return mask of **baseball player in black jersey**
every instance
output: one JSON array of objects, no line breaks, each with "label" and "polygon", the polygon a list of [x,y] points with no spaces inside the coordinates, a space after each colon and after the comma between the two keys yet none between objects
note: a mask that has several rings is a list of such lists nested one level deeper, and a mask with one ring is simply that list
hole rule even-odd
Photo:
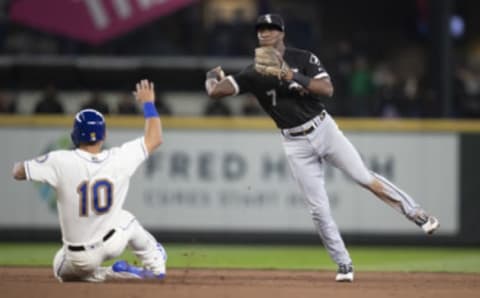
[{"label": "baseball player in black jersey", "polygon": [[267,14],[259,17],[256,23],[256,30],[259,46],[256,50],[255,62],[240,72],[226,77],[220,66],[207,72],[205,85],[208,95],[212,98],[217,98],[244,93],[253,93],[263,108],[275,122],[280,131],[284,148],[292,173],[304,196],[317,230],[330,256],[338,266],[336,281],[353,281],[353,268],[351,259],[331,214],[328,197],[324,185],[324,169],[327,162],[340,169],[360,185],[367,189],[419,226],[428,234],[432,234],[439,226],[439,221],[434,217],[429,215],[407,194],[383,177],[367,169],[356,149],[342,133],[333,119],[327,112],[322,99],[333,96],[333,88],[329,75],[315,54],[308,51],[284,46],[285,27],[282,18],[275,14]]}]

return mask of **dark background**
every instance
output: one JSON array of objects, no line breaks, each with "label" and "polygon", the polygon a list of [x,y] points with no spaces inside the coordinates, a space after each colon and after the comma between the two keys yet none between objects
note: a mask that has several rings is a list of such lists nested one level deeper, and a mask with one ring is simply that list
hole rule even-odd
[{"label": "dark background", "polygon": [[[204,72],[219,62],[229,71],[238,71],[250,61],[256,42],[252,24],[256,15],[267,12],[282,13],[286,22],[286,40],[288,45],[308,49],[317,54],[329,72],[335,85],[335,103],[328,107],[335,115],[355,117],[443,117],[476,118],[480,116],[480,21],[477,16],[480,6],[480,2],[473,0],[404,0],[389,1],[373,0],[362,1],[332,0],[315,1],[247,0],[234,2],[246,4],[227,17],[220,17],[219,11],[228,5],[228,1],[204,0],[140,27],[131,32],[96,46],[11,22],[7,16],[11,2],[4,0],[0,2],[3,14],[0,18],[0,89],[15,93],[22,90],[40,90],[52,85],[58,90],[76,90],[107,91],[130,90],[131,83],[145,76],[161,83],[163,91],[203,91]],[[463,22],[463,32],[451,34],[450,23],[453,17]]]}]

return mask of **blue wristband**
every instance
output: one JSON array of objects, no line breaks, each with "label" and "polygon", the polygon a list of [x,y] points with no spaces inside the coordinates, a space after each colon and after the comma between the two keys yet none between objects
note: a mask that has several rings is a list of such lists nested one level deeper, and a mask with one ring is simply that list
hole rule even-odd
[{"label": "blue wristband", "polygon": [[153,102],[145,102],[143,105],[143,107],[144,117],[147,118],[159,117],[159,115]]}]

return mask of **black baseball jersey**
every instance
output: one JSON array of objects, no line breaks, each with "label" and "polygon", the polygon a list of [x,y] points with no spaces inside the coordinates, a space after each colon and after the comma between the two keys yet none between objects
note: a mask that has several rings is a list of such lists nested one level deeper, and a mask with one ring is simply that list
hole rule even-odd
[{"label": "black baseball jersey", "polygon": [[[293,81],[284,81],[272,76],[264,76],[255,71],[253,63],[243,70],[229,78],[233,84],[236,90],[236,94],[247,93],[251,93],[256,96],[260,104],[263,108],[271,117],[279,128],[291,128],[302,124],[315,117],[325,108],[320,97],[307,92],[297,83]],[[312,52],[294,48],[286,48],[283,58],[293,71],[297,71],[311,78],[325,78],[329,76],[319,60]]]}]

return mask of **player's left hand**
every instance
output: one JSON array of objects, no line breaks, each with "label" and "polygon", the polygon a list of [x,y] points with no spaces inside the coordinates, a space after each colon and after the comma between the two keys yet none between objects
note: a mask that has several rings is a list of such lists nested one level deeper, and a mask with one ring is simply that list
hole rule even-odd
[{"label": "player's left hand", "polygon": [[136,89],[133,93],[137,101],[141,103],[150,102],[154,102],[155,100],[155,96],[154,85],[153,83],[145,79],[140,81],[140,82],[136,84]]},{"label": "player's left hand", "polygon": [[255,48],[255,70],[259,73],[263,75],[270,76],[274,76],[281,80],[289,80],[291,76],[291,72],[290,68],[281,55],[276,49],[270,46],[266,46],[262,47]]}]

